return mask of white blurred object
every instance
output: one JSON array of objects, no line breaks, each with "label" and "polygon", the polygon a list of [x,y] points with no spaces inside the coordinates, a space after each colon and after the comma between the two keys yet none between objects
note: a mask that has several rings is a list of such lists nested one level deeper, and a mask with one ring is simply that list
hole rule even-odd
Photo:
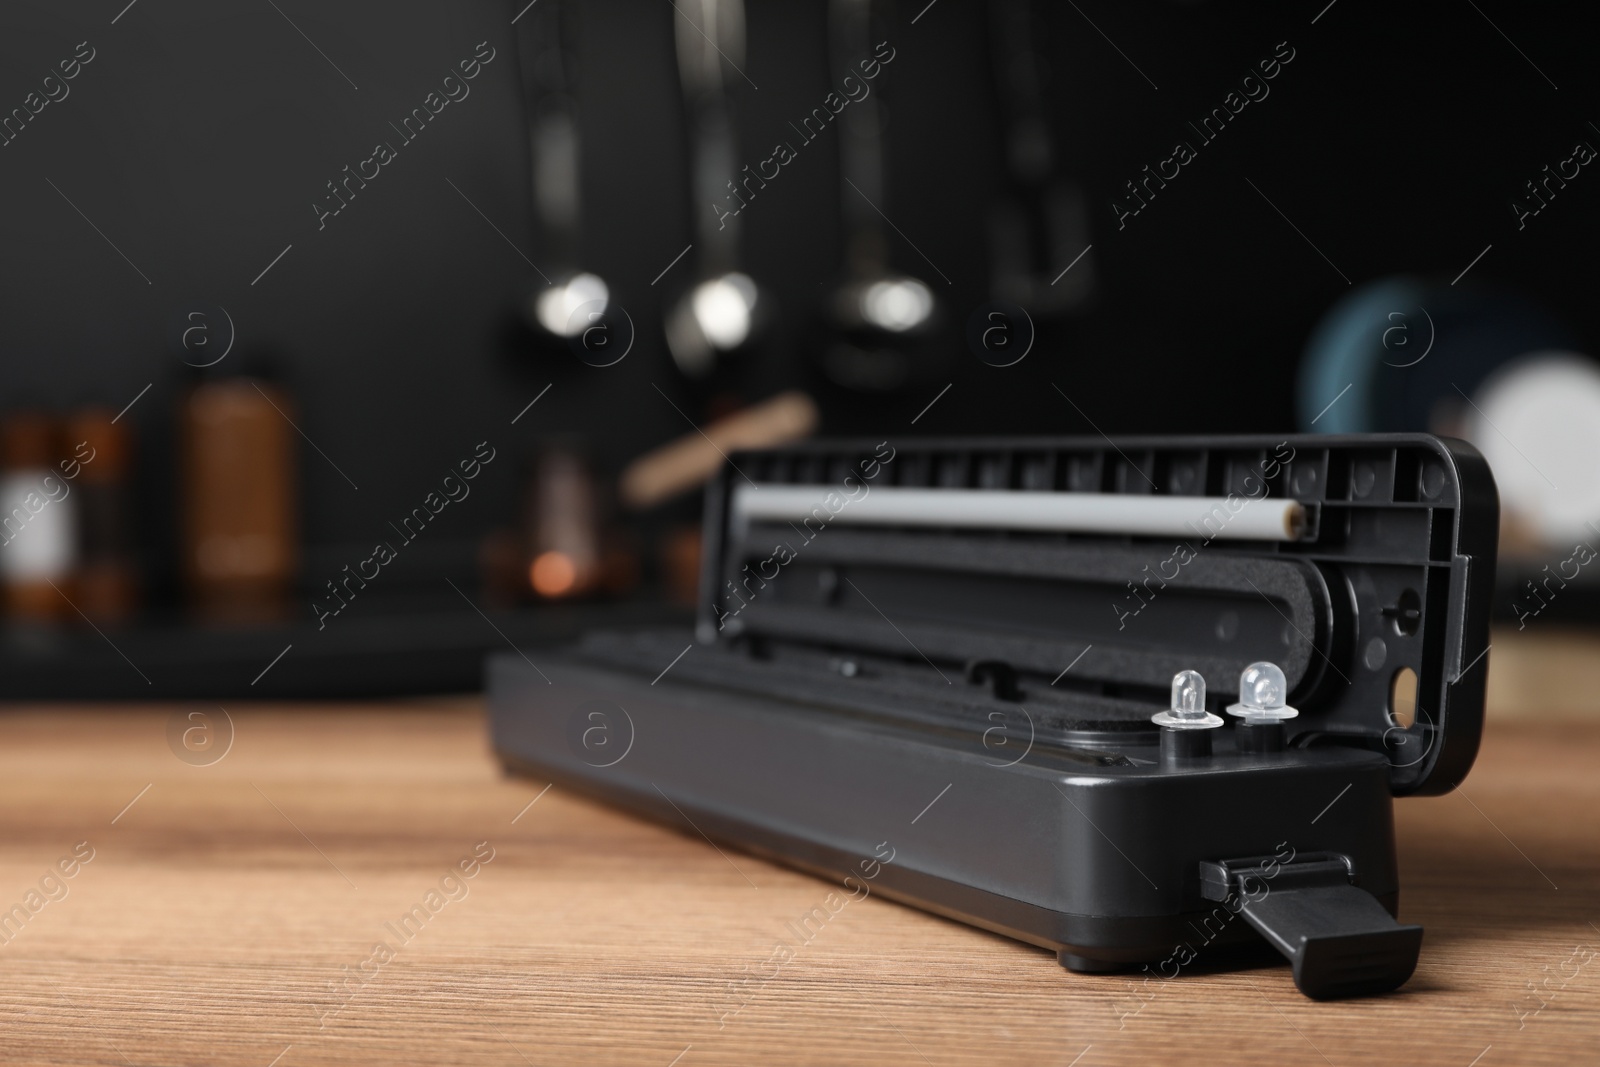
[{"label": "white blurred object", "polygon": [[1479,386],[1465,418],[1466,436],[1484,455],[1494,473],[1503,510],[1518,519],[1546,544],[1563,544],[1596,536],[1589,523],[1600,524],[1600,370],[1586,357],[1567,351],[1532,352],[1496,371]]},{"label": "white blurred object", "polygon": [[917,279],[908,277],[891,277],[875,281],[865,287],[859,296],[860,313],[863,320],[881,329],[895,333],[901,333],[920,327],[930,318],[934,309],[933,294],[926,285]]},{"label": "white blurred object", "polygon": [[0,565],[0,573],[8,583],[50,581],[61,581],[70,573],[76,561],[76,501],[64,479],[41,470],[18,470],[0,477]]},{"label": "white blurred object", "polygon": [[732,271],[700,282],[669,313],[666,323],[666,333],[670,352],[681,371],[689,377],[700,377],[711,370],[719,355],[737,350],[752,338],[761,309],[760,292],[751,278],[742,272]]},{"label": "white blurred object", "polygon": [[701,283],[693,292],[692,307],[695,320],[705,338],[716,348],[726,350],[742,344],[749,335],[757,295],[754,285],[746,275],[735,272]]},{"label": "white blurred object", "polygon": [[598,301],[604,303],[609,301],[609,291],[604,281],[593,273],[580,273],[540,292],[535,299],[535,314],[538,322],[549,332],[560,337],[572,337],[581,332],[590,323],[585,319],[574,320],[574,313],[587,304]]}]

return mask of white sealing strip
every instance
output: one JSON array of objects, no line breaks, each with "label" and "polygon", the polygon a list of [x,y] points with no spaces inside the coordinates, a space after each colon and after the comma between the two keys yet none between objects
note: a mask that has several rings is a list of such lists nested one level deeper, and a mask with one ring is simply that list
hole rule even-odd
[{"label": "white sealing strip", "polygon": [[752,520],[801,522],[810,518],[819,524],[890,525],[1186,537],[1233,540],[1298,541],[1305,528],[1305,509],[1298,501],[1247,497],[1152,496],[1077,492],[943,489],[881,486],[852,497],[842,487],[827,485],[740,484],[734,487],[733,516],[736,525]]}]

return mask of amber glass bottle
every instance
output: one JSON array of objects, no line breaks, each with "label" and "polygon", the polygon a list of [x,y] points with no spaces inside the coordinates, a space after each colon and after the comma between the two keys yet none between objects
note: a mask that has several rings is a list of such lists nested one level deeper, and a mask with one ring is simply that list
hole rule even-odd
[{"label": "amber glass bottle", "polygon": [[282,618],[298,563],[296,458],[291,399],[283,388],[254,376],[203,381],[191,389],[181,407],[180,481],[183,504],[183,571],[193,605],[204,619],[250,622]]},{"label": "amber glass bottle", "polygon": [[113,411],[103,408],[86,408],[73,413],[65,422],[65,443],[72,451],[78,502],[79,549],[73,596],[78,609],[97,624],[125,622],[137,610],[139,590],[131,506],[132,442],[126,422],[119,425]]}]

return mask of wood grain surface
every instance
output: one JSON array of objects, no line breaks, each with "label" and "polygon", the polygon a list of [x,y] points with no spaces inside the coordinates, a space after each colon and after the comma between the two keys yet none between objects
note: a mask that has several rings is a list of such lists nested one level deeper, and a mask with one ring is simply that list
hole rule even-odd
[{"label": "wood grain surface", "polygon": [[1450,1067],[1600,1063],[1600,725],[1524,721],[1492,727],[1464,793],[1399,803],[1403,917],[1427,927],[1421,968],[1402,992],[1331,1005],[1303,999],[1283,966],[1228,973],[1197,971],[1139,987],[1129,978],[1067,974],[1050,954],[872,897],[846,904],[808,941],[792,926],[837,887],[527,781],[504,778],[487,750],[480,702],[463,700],[383,705],[230,707],[233,744],[210,766],[181,762],[170,734],[192,724],[224,732],[216,707],[14,708],[0,714],[0,908],[24,907],[0,925],[0,1061],[10,1064],[463,1064],[991,1064],[1438,1064]]}]

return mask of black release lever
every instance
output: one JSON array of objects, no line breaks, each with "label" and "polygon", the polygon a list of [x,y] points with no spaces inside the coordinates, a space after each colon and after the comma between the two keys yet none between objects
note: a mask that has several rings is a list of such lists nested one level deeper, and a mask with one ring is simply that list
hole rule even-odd
[{"label": "black release lever", "polygon": [[1306,853],[1286,863],[1269,856],[1200,863],[1201,893],[1208,900],[1227,902],[1292,963],[1295,983],[1306,996],[1321,999],[1387,992],[1401,986],[1412,974],[1419,958],[1423,927],[1398,924],[1375,896],[1356,885],[1350,860],[1334,853]]}]

